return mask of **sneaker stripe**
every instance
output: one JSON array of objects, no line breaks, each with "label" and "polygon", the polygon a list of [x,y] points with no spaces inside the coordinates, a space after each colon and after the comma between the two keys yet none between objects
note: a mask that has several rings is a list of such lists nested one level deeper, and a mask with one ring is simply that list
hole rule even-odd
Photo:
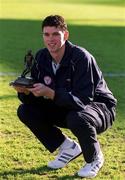
[{"label": "sneaker stripe", "polygon": [[100,167],[99,164],[101,163],[95,165],[97,166],[95,167],[99,168]]},{"label": "sneaker stripe", "polygon": [[65,155],[72,158],[73,157],[75,157],[73,155],[66,153],[62,153],[62,155]]},{"label": "sneaker stripe", "polygon": [[63,158],[68,160],[72,158],[61,155],[60,158]]},{"label": "sneaker stripe", "polygon": [[97,170],[98,172],[100,168],[99,164],[95,164],[95,166],[90,170],[93,172],[97,173]]},{"label": "sneaker stripe", "polygon": [[58,160],[63,162],[66,163],[70,161],[74,156],[66,153],[63,153],[59,158]]},{"label": "sneaker stripe", "polygon": [[100,169],[98,168],[93,167],[95,168],[91,169],[91,171],[97,173],[97,171]]},{"label": "sneaker stripe", "polygon": [[76,144],[74,142],[72,148],[73,150],[76,146]]},{"label": "sneaker stripe", "polygon": [[60,161],[64,163],[65,163],[69,162],[62,159],[58,159],[58,161]]}]

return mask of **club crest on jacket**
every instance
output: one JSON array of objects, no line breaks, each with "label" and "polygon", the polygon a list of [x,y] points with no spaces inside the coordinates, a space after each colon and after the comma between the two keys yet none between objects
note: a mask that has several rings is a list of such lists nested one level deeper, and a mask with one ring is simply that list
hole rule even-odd
[{"label": "club crest on jacket", "polygon": [[52,81],[51,77],[47,76],[45,76],[44,79],[44,81],[46,85],[50,85]]}]

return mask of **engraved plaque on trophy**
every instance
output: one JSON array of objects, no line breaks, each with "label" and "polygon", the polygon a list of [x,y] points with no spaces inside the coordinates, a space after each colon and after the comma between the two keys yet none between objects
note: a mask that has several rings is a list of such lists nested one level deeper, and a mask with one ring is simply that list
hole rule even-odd
[{"label": "engraved plaque on trophy", "polygon": [[9,85],[16,86],[30,88],[34,86],[32,85],[36,82],[34,82],[33,78],[29,77],[31,76],[25,76],[31,72],[31,69],[33,65],[34,61],[34,55],[33,57],[32,52],[30,49],[25,56],[24,58],[24,62],[25,68],[20,76],[15,80],[9,83],[11,84]]}]

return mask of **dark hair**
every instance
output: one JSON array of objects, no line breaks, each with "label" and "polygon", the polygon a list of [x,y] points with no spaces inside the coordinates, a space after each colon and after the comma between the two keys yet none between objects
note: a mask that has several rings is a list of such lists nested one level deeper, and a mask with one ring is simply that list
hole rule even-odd
[{"label": "dark hair", "polygon": [[48,16],[43,20],[42,25],[42,31],[44,27],[47,26],[53,26],[58,27],[64,30],[67,30],[67,24],[65,22],[64,18],[62,16],[58,15],[52,15]]}]

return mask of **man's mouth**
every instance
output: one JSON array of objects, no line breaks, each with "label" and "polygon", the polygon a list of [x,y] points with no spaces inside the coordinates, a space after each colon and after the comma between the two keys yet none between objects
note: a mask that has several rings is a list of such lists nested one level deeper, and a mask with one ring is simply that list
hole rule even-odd
[{"label": "man's mouth", "polygon": [[54,48],[56,44],[54,43],[50,43],[47,45],[51,48]]}]

